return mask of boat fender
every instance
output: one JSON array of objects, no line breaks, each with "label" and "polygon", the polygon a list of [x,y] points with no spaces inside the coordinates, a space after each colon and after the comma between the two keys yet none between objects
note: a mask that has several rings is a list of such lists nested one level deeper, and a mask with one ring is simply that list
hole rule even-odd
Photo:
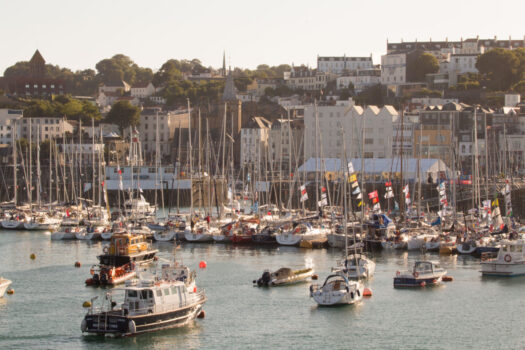
[{"label": "boat fender", "polygon": [[65,229],[65,233],[69,233],[70,230],[67,228]]},{"label": "boat fender", "polygon": [[310,285],[310,293],[313,293],[314,287],[313,285]]},{"label": "boat fender", "polygon": [[413,276],[416,278],[420,277],[419,276],[419,274],[417,271],[413,273]]},{"label": "boat fender", "polygon": [[510,254],[506,254],[504,258],[505,262],[510,263],[512,260],[512,258]]},{"label": "boat fender", "polygon": [[109,250],[108,246],[105,246],[103,249],[103,251],[106,255],[109,251]]},{"label": "boat fender", "polygon": [[132,333],[136,333],[136,325],[134,321],[132,320],[130,320],[128,324],[128,332],[134,334]]},{"label": "boat fender", "polygon": [[347,285],[346,288],[347,293],[350,292],[350,289]]},{"label": "boat fender", "polygon": [[352,292],[350,292],[350,295],[351,299],[354,299],[354,293]]},{"label": "boat fender", "polygon": [[87,323],[85,319],[83,319],[81,323],[81,327],[80,327],[82,332],[86,332],[87,328]]},{"label": "boat fender", "polygon": [[81,263],[78,261],[76,262],[75,262],[74,266],[78,268],[81,267]]},{"label": "boat fender", "polygon": [[91,302],[87,301],[85,301],[82,306],[84,307],[82,308],[90,308],[92,306]]}]

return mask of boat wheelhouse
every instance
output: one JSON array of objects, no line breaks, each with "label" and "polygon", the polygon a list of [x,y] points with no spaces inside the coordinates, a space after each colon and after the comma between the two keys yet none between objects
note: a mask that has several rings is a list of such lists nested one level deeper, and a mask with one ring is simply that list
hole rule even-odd
[{"label": "boat wheelhouse", "polygon": [[481,269],[482,276],[498,276],[511,277],[525,275],[525,241],[521,240],[516,241],[506,241],[502,243],[497,254],[496,258],[486,258],[490,253],[486,254],[482,254]]},{"label": "boat wheelhouse", "polygon": [[111,236],[111,241],[109,246],[104,247],[104,254],[97,256],[101,265],[118,267],[133,263],[141,264],[153,261],[158,250],[152,249],[150,243],[148,243],[143,235],[135,235],[125,232],[115,233]]},{"label": "boat wheelhouse", "polygon": [[426,261],[417,261],[411,271],[397,271],[394,280],[394,287],[422,287],[436,285],[442,281],[442,277],[448,272],[436,262]]}]

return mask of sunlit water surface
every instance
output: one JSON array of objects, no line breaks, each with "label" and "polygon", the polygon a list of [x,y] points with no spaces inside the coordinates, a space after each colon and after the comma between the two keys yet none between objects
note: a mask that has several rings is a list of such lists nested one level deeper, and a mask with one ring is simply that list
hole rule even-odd
[{"label": "sunlit water surface", "polygon": [[[375,277],[366,284],[373,290],[373,297],[365,300],[359,305],[334,308],[319,308],[309,297],[308,284],[268,289],[252,287],[252,280],[258,278],[266,268],[275,269],[285,266],[303,267],[306,259],[312,259],[321,284],[341,254],[337,249],[308,250],[288,247],[264,248],[211,244],[182,244],[175,254],[192,268],[197,270],[199,261],[206,260],[208,267],[197,271],[197,286],[206,290],[208,301],[205,306],[206,317],[187,327],[121,339],[81,335],[80,324],[85,312],[81,304],[95,296],[103,297],[105,290],[85,286],[84,281],[89,275],[89,267],[97,262],[96,256],[102,252],[104,242],[51,241],[49,233],[0,231],[0,275],[12,280],[15,293],[0,299],[0,349],[125,349],[131,346],[150,349],[419,349],[516,349],[525,347],[525,279],[483,279],[479,272],[479,261],[470,257],[426,255],[401,252],[377,254],[374,258],[377,264]],[[421,290],[397,290],[392,287],[394,272],[411,267],[414,261],[422,258],[439,260],[454,278],[454,282]],[[174,245],[170,243],[156,244],[160,257],[168,259],[174,255]],[[76,261],[83,263],[80,268],[73,267]],[[32,252],[36,254],[35,261],[28,258]]]}]

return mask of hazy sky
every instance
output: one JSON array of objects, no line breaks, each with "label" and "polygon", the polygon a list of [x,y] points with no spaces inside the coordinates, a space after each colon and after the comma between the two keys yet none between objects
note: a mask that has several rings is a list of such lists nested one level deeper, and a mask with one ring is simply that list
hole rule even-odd
[{"label": "hazy sky", "polygon": [[169,58],[199,58],[205,66],[221,67],[224,49],[228,62],[235,67],[253,68],[262,63],[272,65],[287,63],[316,65],[316,55],[373,56],[374,63],[380,63],[380,56],[386,52],[386,41],[441,40],[455,40],[472,37],[508,39],[509,35],[516,39],[524,39],[525,27],[520,16],[525,12],[525,0],[490,1],[482,0],[396,0],[347,0],[341,1],[277,0],[254,1],[244,0],[151,0],[147,1],[127,0],[0,0],[0,76],[7,67],[19,61],[29,60],[37,47],[47,62],[75,70],[90,68],[94,69],[97,62],[118,53],[127,55],[138,64],[156,70]]}]

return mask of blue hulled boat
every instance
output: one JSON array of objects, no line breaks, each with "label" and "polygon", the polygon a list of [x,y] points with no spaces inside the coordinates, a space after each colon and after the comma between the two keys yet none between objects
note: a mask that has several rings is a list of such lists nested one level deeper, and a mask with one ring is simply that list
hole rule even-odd
[{"label": "blue hulled boat", "polygon": [[436,285],[440,283],[444,275],[446,275],[447,271],[440,267],[438,263],[429,261],[417,261],[414,266],[412,271],[397,271],[394,280],[394,288],[413,287],[420,287]]}]

